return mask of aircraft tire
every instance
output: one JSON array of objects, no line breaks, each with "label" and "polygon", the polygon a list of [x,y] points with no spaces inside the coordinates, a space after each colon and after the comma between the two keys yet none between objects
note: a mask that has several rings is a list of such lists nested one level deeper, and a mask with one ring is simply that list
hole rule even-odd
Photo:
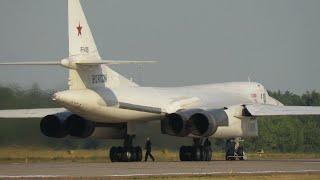
[{"label": "aircraft tire", "polygon": [[123,159],[124,157],[123,162],[132,162],[134,157],[133,155],[133,151],[132,148],[124,148],[123,155]]},{"label": "aircraft tire", "polygon": [[181,161],[193,161],[193,146],[182,146],[180,147],[179,156]]},{"label": "aircraft tire", "polygon": [[198,147],[199,146],[181,146],[179,151],[179,155],[180,161],[211,161],[212,157],[212,151],[211,149],[207,149],[202,146]]},{"label": "aircraft tire", "polygon": [[124,147],[120,147],[121,146],[117,147],[111,147],[110,151],[109,152],[109,157],[111,162],[137,162],[142,161],[142,151],[141,147],[137,146],[138,147],[128,147],[130,148]]},{"label": "aircraft tire", "polygon": [[117,161],[116,157],[117,153],[117,148],[115,147],[111,147],[109,154],[109,159],[110,157],[111,162],[116,162]]},{"label": "aircraft tire", "polygon": [[189,161],[193,161],[193,146],[186,146],[185,157],[186,155],[186,160]]},{"label": "aircraft tire", "polygon": [[192,149],[192,160],[195,161],[201,161],[201,149],[199,147],[193,146]]},{"label": "aircraft tire", "polygon": [[123,159],[123,148],[121,147],[117,147],[116,154],[116,162],[121,162]]}]

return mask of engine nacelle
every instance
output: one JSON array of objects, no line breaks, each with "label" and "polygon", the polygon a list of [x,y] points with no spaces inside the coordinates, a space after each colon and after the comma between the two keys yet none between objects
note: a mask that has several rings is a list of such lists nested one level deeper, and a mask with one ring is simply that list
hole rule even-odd
[{"label": "engine nacelle", "polygon": [[199,109],[192,109],[188,110],[182,110],[172,114],[168,114],[165,119],[161,121],[161,130],[163,134],[167,134],[169,135],[183,137],[188,136],[191,132],[192,131],[191,126],[189,119],[192,115],[201,110]]},{"label": "engine nacelle", "polygon": [[41,132],[45,135],[49,137],[58,138],[62,138],[67,136],[68,134],[67,122],[66,119],[72,114],[68,112],[62,112],[64,113],[60,113],[52,115],[45,116],[41,121],[40,126]]},{"label": "engine nacelle", "polygon": [[218,126],[228,126],[228,116],[224,110],[220,109],[215,109],[211,110],[202,110],[192,115],[189,120],[192,128],[192,134],[198,136],[205,137],[209,137],[213,135],[217,130]]},{"label": "engine nacelle", "polygon": [[199,109],[192,109],[186,110],[179,111],[175,113],[167,115],[166,119],[161,121],[161,130],[163,134],[168,134],[168,135],[184,137],[191,134],[195,136],[206,137],[212,136],[217,130],[218,126],[228,126],[228,116],[224,110],[222,109],[205,110]]},{"label": "engine nacelle", "polygon": [[74,115],[69,116],[66,121],[67,123],[67,129],[70,136],[72,136],[80,138],[86,138],[92,135],[95,129],[95,123],[91,121],[85,119],[77,115],[73,114]]},{"label": "engine nacelle", "polygon": [[127,131],[127,124],[125,123],[110,124],[106,123],[98,123],[91,121],[85,119],[81,117],[70,112],[65,112],[46,116],[41,121],[40,126],[41,132],[45,135],[49,137],[56,138],[63,138],[69,135],[74,137],[81,138],[94,137],[92,138],[115,139],[121,139],[125,138]]}]

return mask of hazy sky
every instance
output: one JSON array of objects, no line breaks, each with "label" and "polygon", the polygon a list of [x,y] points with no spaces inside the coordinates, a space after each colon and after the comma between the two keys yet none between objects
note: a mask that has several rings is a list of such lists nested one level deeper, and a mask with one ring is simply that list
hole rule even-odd
[{"label": "hazy sky", "polygon": [[[146,0],[87,0],[82,3],[101,55],[106,59],[160,59],[156,65],[146,65],[139,74],[139,68],[134,66],[119,66],[115,68],[127,76],[132,77],[143,85],[152,86],[174,86],[231,81],[247,81],[249,75],[252,80],[262,82],[268,89],[277,90],[289,90],[300,93],[307,90],[320,89],[320,0],[314,0]],[[68,55],[67,24],[67,0],[0,0],[0,61],[12,60],[56,60]],[[67,70],[62,68],[34,67],[0,67],[0,83],[16,83],[22,86],[29,86],[36,82],[43,88],[59,89],[66,88]]]}]

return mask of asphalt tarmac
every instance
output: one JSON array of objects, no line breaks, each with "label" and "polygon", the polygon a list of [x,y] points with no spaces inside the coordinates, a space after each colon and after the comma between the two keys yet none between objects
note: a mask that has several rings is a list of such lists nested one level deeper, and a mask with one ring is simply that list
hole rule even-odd
[{"label": "asphalt tarmac", "polygon": [[222,161],[200,162],[156,162],[120,163],[52,163],[31,163],[27,164],[23,163],[12,163],[0,164],[0,178],[31,178],[36,177],[40,178],[53,177],[59,178],[64,177],[131,177],[154,176],[168,176],[211,175],[244,174],[254,174],[277,173],[320,173],[320,159],[314,159],[312,160],[276,160],[240,161]]}]

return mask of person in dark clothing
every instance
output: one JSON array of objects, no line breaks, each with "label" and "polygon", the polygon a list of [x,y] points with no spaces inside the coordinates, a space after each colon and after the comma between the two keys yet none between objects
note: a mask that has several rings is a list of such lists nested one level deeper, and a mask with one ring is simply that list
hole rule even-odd
[{"label": "person in dark clothing", "polygon": [[148,159],[148,156],[151,156],[149,157],[153,160],[151,161],[155,161],[155,160],[152,154],[151,155],[152,144],[149,137],[148,137],[146,142],[145,145],[146,152],[145,157],[145,161],[149,160]]}]

